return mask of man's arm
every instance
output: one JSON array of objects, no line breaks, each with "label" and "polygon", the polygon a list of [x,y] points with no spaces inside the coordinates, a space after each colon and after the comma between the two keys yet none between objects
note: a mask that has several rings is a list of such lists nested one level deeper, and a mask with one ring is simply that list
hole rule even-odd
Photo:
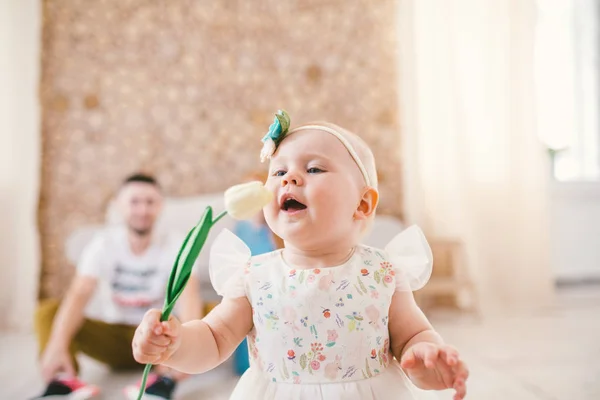
[{"label": "man's arm", "polygon": [[91,296],[96,286],[96,278],[87,276],[76,276],[70,286],[61,304],[52,324],[52,328],[49,340],[41,356],[40,364],[43,377],[48,382],[55,377],[57,373],[62,372],[74,376],[75,370],[68,350],[72,340],[76,333],[80,328],[84,320],[83,311]]},{"label": "man's arm", "polygon": [[97,278],[89,276],[84,276],[76,275],[67,292],[61,304],[54,320],[50,338],[49,345],[58,345],[66,349],[70,345],[71,341],[82,325],[84,318],[84,310],[96,288]]}]

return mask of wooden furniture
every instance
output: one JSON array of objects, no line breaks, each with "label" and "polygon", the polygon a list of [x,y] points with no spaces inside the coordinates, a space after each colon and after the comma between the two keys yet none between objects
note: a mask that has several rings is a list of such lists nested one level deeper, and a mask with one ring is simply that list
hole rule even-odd
[{"label": "wooden furniture", "polygon": [[432,249],[434,262],[432,277],[426,286],[415,293],[416,302],[426,311],[438,307],[448,307],[471,311],[478,312],[478,301],[476,289],[464,257],[464,247],[461,242],[454,240],[433,239],[429,241]]}]

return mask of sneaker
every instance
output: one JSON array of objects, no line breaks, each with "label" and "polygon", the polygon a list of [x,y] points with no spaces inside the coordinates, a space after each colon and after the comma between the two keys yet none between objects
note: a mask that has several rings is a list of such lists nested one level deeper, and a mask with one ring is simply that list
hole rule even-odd
[{"label": "sneaker", "polygon": [[60,400],[85,400],[93,398],[100,393],[100,389],[96,386],[87,384],[84,382],[76,378],[72,378],[70,379],[56,379],[51,381],[48,385],[44,393],[40,396],[36,397],[31,400],[48,400],[53,399]]},{"label": "sneaker", "polygon": [[[173,379],[153,373],[150,373],[147,379],[145,392],[142,398],[144,400],[171,400],[177,383]],[[124,390],[124,394],[128,400],[137,400],[141,385],[141,380],[136,384],[127,386]]]}]

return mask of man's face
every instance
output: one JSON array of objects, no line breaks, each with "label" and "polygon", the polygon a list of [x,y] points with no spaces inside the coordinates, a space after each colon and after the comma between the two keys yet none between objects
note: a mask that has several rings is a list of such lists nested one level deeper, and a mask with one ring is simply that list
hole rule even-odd
[{"label": "man's face", "polygon": [[132,182],[125,185],[121,190],[119,197],[119,203],[124,220],[129,230],[141,235],[146,235],[150,234],[159,215],[162,208],[162,195],[156,186],[148,183],[140,182]]}]

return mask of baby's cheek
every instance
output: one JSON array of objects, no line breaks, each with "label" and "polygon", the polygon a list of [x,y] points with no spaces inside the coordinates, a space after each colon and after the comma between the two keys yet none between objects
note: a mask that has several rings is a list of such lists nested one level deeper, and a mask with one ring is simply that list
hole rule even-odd
[{"label": "baby's cheek", "polygon": [[272,204],[268,204],[263,210],[264,212],[265,222],[272,228],[270,229],[274,229],[276,224],[278,211],[279,211],[279,207]]}]

